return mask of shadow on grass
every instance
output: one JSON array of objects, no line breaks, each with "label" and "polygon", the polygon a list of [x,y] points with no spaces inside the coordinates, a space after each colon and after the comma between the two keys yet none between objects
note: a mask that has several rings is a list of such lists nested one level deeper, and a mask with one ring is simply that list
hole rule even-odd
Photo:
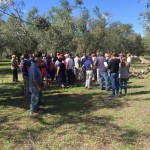
[{"label": "shadow on grass", "polygon": [[[61,127],[61,126],[70,124],[75,126],[69,127],[73,130],[78,130],[78,134],[82,135],[83,134],[87,134],[91,136],[101,137],[102,141],[106,141],[110,142],[112,136],[113,140],[117,141],[133,146],[136,144],[138,138],[141,137],[145,138],[149,136],[135,130],[122,128],[117,125],[113,123],[114,117],[110,115],[106,115],[96,116],[92,115],[92,111],[102,110],[103,108],[112,109],[120,109],[126,105],[127,103],[118,98],[112,100],[108,99],[106,93],[85,93],[85,91],[78,92],[77,94],[68,94],[64,93],[64,91],[60,89],[55,88],[49,91],[45,89],[44,94],[48,95],[44,96],[45,104],[42,108],[43,108],[43,112],[36,116],[32,116],[30,118],[41,124],[36,129],[28,128],[22,130],[19,128],[17,123],[9,126],[7,129],[2,132],[2,134],[8,141],[14,138],[17,143],[21,143],[23,144],[27,142],[29,137],[33,143],[40,139],[36,136],[43,133],[47,133],[50,131],[58,135],[58,136],[62,136],[65,134],[69,134],[69,130],[67,128],[63,128],[61,132],[56,132],[57,128]],[[0,88],[1,92],[0,93],[0,98],[2,98],[0,101],[0,105],[7,106],[19,107],[29,111],[29,102],[22,100],[21,95],[22,84],[18,84],[15,88],[12,85],[6,84],[6,86]],[[0,123],[6,123],[8,119],[4,116],[0,118]],[[55,115],[59,118],[53,121],[54,118],[49,120],[51,116],[45,117],[47,114],[51,114],[53,118]],[[29,140],[30,148],[33,146]],[[106,130],[103,132],[100,130],[102,129]],[[58,95],[52,95],[56,93]]]},{"label": "shadow on grass", "polygon": [[6,76],[5,75],[7,76],[8,74],[12,74],[12,70],[9,68],[0,68],[1,75],[0,73],[0,75]]},{"label": "shadow on grass", "polygon": [[132,89],[133,88],[144,88],[146,86],[139,86],[135,85],[133,86],[129,86],[127,87]]},{"label": "shadow on grass", "polygon": [[149,91],[141,91],[130,93],[130,95],[136,95],[149,94],[150,93],[150,89]]}]

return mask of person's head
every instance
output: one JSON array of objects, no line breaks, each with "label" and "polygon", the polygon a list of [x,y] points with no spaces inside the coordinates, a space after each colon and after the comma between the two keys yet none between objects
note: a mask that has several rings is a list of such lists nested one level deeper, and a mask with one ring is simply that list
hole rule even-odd
[{"label": "person's head", "polygon": [[39,66],[41,66],[42,58],[42,53],[40,52],[36,52],[34,55],[34,62]]},{"label": "person's head", "polygon": [[29,57],[28,53],[26,53],[22,56],[24,56],[24,59],[28,59]]},{"label": "person's head", "polygon": [[117,57],[117,53],[115,52],[114,51],[111,55],[112,59],[113,59]]},{"label": "person's head", "polygon": [[76,57],[79,57],[79,54],[76,54]]},{"label": "person's head", "polygon": [[16,59],[16,55],[12,55],[12,59]]},{"label": "person's head", "polygon": [[23,54],[20,58],[22,61],[24,59],[24,55]]},{"label": "person's head", "polygon": [[47,54],[46,58],[48,59],[52,56],[50,54]]},{"label": "person's head", "polygon": [[99,56],[104,56],[104,54],[105,53],[101,52],[100,51]]},{"label": "person's head", "polygon": [[58,58],[60,57],[60,53],[58,51],[57,54],[56,54]]},{"label": "person's head", "polygon": [[69,56],[71,59],[73,55],[72,54],[71,52],[69,55]]},{"label": "person's head", "polygon": [[42,60],[42,58],[40,57],[34,57],[34,62],[38,65],[36,66],[41,66]]},{"label": "person's head", "polygon": [[60,56],[58,59],[59,62],[62,62],[62,58]]},{"label": "person's head", "polygon": [[96,56],[94,52],[93,54],[92,52],[91,57],[95,57]]},{"label": "person's head", "polygon": [[132,55],[129,53],[128,52],[127,57],[130,57]]},{"label": "person's head", "polygon": [[127,57],[123,56],[121,60],[121,67],[125,67],[127,62]]},{"label": "person's head", "polygon": [[67,54],[64,55],[66,59],[67,58],[70,56]]},{"label": "person's head", "polygon": [[89,54],[88,59],[91,60],[92,60],[92,58]]},{"label": "person's head", "polygon": [[108,53],[105,53],[105,58],[109,58],[110,57]]}]

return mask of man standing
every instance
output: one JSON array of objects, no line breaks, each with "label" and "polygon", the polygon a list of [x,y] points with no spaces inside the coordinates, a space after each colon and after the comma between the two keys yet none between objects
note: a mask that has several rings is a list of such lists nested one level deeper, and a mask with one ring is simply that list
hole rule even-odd
[{"label": "man standing", "polygon": [[16,59],[16,55],[12,55],[11,66],[12,71],[13,75],[13,82],[18,82],[18,64]]},{"label": "man standing", "polygon": [[83,66],[85,67],[86,73],[86,77],[85,88],[90,89],[91,89],[91,84],[93,73],[93,65],[91,56],[87,56],[88,58],[85,62]]},{"label": "man standing", "polygon": [[108,65],[103,55],[103,53],[100,53],[100,55],[97,60],[97,68],[99,69],[100,73],[100,89],[103,90],[103,80],[105,80],[106,90],[108,91],[109,90],[108,75],[107,69]]},{"label": "man standing", "polygon": [[36,55],[35,55],[34,59],[34,63],[32,63],[32,64],[29,71],[29,88],[31,95],[31,101],[30,110],[31,114],[38,113],[39,108],[42,97],[42,75],[39,67],[40,67],[42,59],[40,56]]},{"label": "man standing", "polygon": [[112,97],[118,96],[119,90],[119,81],[118,77],[119,73],[119,69],[120,59],[115,58],[117,57],[117,55],[114,51],[114,53],[112,53],[110,62],[108,64],[108,69],[110,69],[110,79],[112,86]]},{"label": "man standing", "polygon": [[80,61],[81,63],[79,56],[79,54],[76,54],[76,57],[74,59],[74,66],[75,64],[74,69],[75,76],[76,82],[79,78],[78,79],[79,75]]},{"label": "man standing", "polygon": [[72,54],[67,55],[69,54],[65,55],[66,59],[65,62],[66,60],[66,65],[68,80],[68,85],[73,85],[74,83],[74,74],[73,70],[74,66],[74,62],[72,58]]},{"label": "man standing", "polygon": [[29,60],[29,56],[26,52],[26,54],[24,54],[24,58],[22,66],[22,72],[24,84],[24,97],[25,99],[29,99],[30,95],[29,97],[29,80],[28,73],[30,65]]}]

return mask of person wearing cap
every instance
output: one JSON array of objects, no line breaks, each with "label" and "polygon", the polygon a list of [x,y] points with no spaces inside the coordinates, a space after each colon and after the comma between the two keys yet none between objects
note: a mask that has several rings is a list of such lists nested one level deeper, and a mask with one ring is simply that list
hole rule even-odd
[{"label": "person wearing cap", "polygon": [[42,96],[42,76],[40,68],[41,63],[42,59],[41,55],[35,55],[34,59],[34,63],[32,63],[29,71],[29,89],[31,94],[31,98],[30,111],[31,114],[38,113],[39,107],[41,102]]},{"label": "person wearing cap", "polygon": [[11,68],[13,76],[13,82],[18,82],[18,64],[16,59],[16,55],[12,55],[11,64]]}]

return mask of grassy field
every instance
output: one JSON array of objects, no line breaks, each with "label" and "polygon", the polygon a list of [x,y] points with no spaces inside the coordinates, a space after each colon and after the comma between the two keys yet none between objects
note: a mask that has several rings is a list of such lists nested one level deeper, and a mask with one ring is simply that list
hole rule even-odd
[{"label": "grassy field", "polygon": [[[145,79],[139,79],[133,78],[129,80],[128,95],[110,100],[108,97],[112,92],[99,91],[99,84],[94,84],[92,90],[86,90],[83,86],[79,84],[72,88],[60,89],[54,87],[49,89],[44,86],[43,93],[43,98],[45,101],[45,105],[41,107],[42,111],[39,115],[29,115],[29,106],[30,102],[23,99],[22,92],[23,94],[23,88],[21,74],[19,74],[19,78],[20,82],[16,84],[11,84],[11,78],[10,61],[0,59],[0,149],[5,150],[150,150],[150,80],[150,76]],[[140,64],[139,60],[135,58],[133,66],[139,69],[144,69],[147,67]]]}]

